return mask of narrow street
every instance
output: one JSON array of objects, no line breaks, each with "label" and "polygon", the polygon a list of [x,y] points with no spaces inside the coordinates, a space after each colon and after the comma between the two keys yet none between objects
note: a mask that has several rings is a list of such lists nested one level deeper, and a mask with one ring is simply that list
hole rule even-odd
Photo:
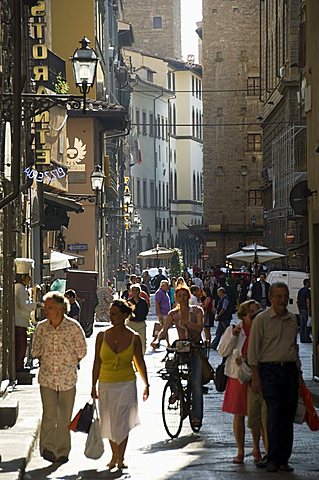
[{"label": "narrow street", "polygon": [[[232,465],[232,458],[236,452],[235,442],[232,433],[232,416],[221,412],[223,394],[217,393],[213,385],[209,384],[209,393],[205,395],[204,406],[205,416],[203,426],[199,434],[192,433],[187,418],[184,422],[182,431],[178,439],[170,440],[164,430],[161,414],[161,397],[164,384],[163,380],[156,375],[166,351],[163,345],[160,350],[154,352],[149,348],[145,357],[150,379],[150,396],[147,402],[140,402],[140,412],[141,426],[133,430],[130,435],[126,454],[127,470],[120,471],[116,470],[109,471],[105,466],[109,460],[110,452],[108,444],[102,458],[96,461],[87,459],[83,454],[86,435],[81,433],[72,433],[72,449],[69,463],[61,466],[52,465],[41,458],[36,445],[24,476],[23,480],[38,480],[49,479],[78,480],[108,478],[124,479],[129,478],[142,480],[187,479],[222,479],[258,478],[262,480],[268,478],[270,474],[255,467],[252,456],[252,445],[250,432],[247,433],[245,464],[241,466]],[[306,425],[295,425],[294,453],[290,461],[295,470],[294,474],[278,473],[271,478],[283,478],[288,475],[294,480],[319,479],[319,469],[316,454],[319,448],[319,436],[317,432],[311,432]],[[89,354],[81,365],[74,413],[89,400],[91,380],[91,369],[93,358],[95,337],[98,331],[106,326],[101,324],[95,327],[93,336],[88,340]],[[301,353],[306,378],[310,378],[311,344],[302,344]],[[155,318],[153,313],[149,318],[148,327],[148,344],[151,339],[151,334]],[[216,352],[212,352],[210,357],[214,368],[221,361]],[[138,380],[140,400],[142,397],[142,384]]]}]

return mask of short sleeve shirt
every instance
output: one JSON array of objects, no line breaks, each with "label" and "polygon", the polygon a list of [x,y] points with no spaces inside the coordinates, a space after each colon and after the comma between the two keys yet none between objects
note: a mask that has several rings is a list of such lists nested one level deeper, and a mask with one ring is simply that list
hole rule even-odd
[{"label": "short sleeve shirt", "polygon": [[86,341],[84,333],[78,322],[66,316],[65,316],[59,326],[54,328],[48,319],[41,321],[37,326],[33,339],[32,356],[40,359],[40,368],[38,380],[40,385],[58,391],[65,391],[74,387],[77,381],[77,366],[79,361],[86,355],[87,349]]}]

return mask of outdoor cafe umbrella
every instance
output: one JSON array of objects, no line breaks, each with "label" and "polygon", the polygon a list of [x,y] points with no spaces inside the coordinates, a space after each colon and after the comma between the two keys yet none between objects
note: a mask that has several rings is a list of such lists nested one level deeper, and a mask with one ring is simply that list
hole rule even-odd
[{"label": "outdoor cafe umbrella", "polygon": [[280,258],[285,257],[285,255],[272,251],[267,247],[259,245],[255,243],[250,244],[250,245],[243,247],[240,251],[227,255],[227,259],[234,260],[242,261],[244,262],[257,264],[258,262],[263,263],[272,260]]},{"label": "outdoor cafe umbrella", "polygon": [[141,252],[136,256],[140,259],[168,259],[172,257],[174,253],[174,251],[165,247],[159,246],[157,245],[155,248]]},{"label": "outdoor cafe umbrella", "polygon": [[78,257],[75,255],[66,254],[56,251],[51,251],[50,258],[50,271],[64,270],[65,269],[70,268],[70,260],[76,259]]}]

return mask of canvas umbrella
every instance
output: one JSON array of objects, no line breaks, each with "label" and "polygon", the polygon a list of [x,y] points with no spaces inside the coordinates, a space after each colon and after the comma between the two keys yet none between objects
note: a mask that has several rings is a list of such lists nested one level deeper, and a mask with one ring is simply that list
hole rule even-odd
[{"label": "canvas umbrella", "polygon": [[63,269],[70,268],[70,260],[76,259],[77,257],[78,256],[67,254],[66,254],[56,251],[51,251],[50,258],[50,271],[65,270]]},{"label": "canvas umbrella", "polygon": [[227,255],[227,259],[234,260],[242,261],[244,262],[257,264],[258,262],[263,263],[272,260],[280,258],[285,257],[285,255],[272,251],[268,247],[262,246],[254,243],[247,246],[243,247],[240,251]]},{"label": "canvas umbrella", "polygon": [[165,247],[159,246],[157,245],[155,248],[148,250],[140,252],[137,257],[140,259],[168,259],[172,257],[174,253],[174,251]]}]

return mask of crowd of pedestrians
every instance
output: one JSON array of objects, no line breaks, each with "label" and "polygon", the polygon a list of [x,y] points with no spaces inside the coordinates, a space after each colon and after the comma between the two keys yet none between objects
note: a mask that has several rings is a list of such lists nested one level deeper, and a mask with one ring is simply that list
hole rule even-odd
[{"label": "crowd of pedestrians", "polygon": [[[263,270],[257,278],[242,276],[235,285],[217,268],[206,272],[195,272],[192,278],[188,271],[181,277],[168,279],[160,268],[152,280],[148,272],[122,276],[117,286],[121,298],[112,302],[109,313],[110,325],[97,335],[92,373],[92,398],[98,399],[101,422],[101,436],[109,439],[112,455],[107,467],[127,468],[124,457],[130,430],[139,423],[136,383],[136,372],[138,371],[145,385],[143,400],[148,398],[150,388],[144,357],[147,346],[146,323],[151,301],[150,296],[153,288],[158,327],[150,344],[155,350],[163,339],[170,346],[169,328],[175,326],[179,339],[189,339],[196,348],[191,355],[192,383],[192,403],[190,418],[194,427],[200,427],[203,419],[202,363],[196,349],[216,350],[223,359],[227,380],[222,411],[233,415],[233,431],[238,451],[231,462],[241,465],[245,459],[246,416],[253,441],[253,457],[257,467],[264,468],[269,472],[294,470],[289,464],[293,443],[293,424],[297,405],[299,385],[303,382],[297,342],[298,325],[295,316],[288,311],[289,290],[285,283],[268,284]],[[80,361],[86,354],[86,341],[81,325],[81,310],[75,290],[67,290],[64,294],[54,291],[43,296],[45,319],[38,323],[33,339],[32,356],[40,360],[39,381],[43,411],[40,435],[40,454],[50,462],[64,463],[68,461],[71,444],[68,426],[71,419],[76,390],[77,370]],[[298,306],[300,314],[300,342],[311,342],[311,324],[310,280],[306,279],[298,294]],[[17,299],[25,295],[28,279],[17,277]],[[25,297],[25,312],[29,312],[38,306]],[[250,376],[248,380],[242,379],[244,365]],[[20,356],[24,357],[25,349],[24,345],[18,350]],[[214,339],[210,334],[216,325]],[[262,438],[263,454],[260,444]]]}]

